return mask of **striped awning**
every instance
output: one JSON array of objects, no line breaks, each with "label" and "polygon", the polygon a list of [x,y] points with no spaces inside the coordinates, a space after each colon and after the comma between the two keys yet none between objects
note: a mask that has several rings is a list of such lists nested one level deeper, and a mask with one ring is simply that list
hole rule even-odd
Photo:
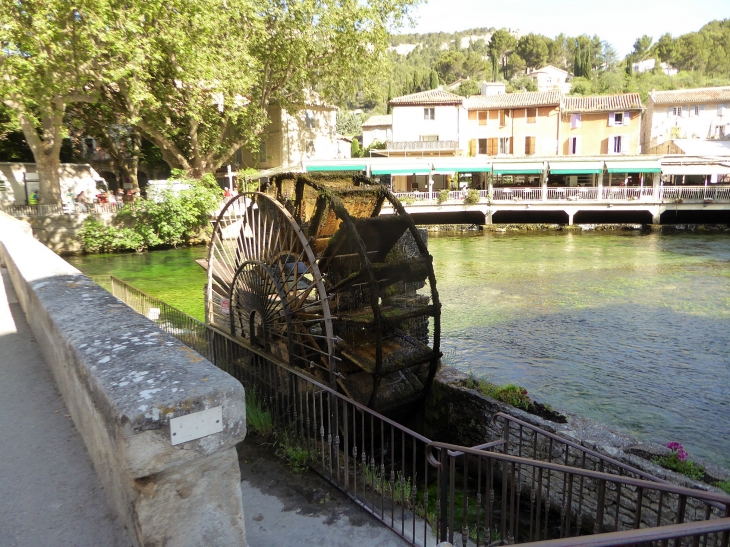
[{"label": "striped awning", "polygon": [[662,170],[660,162],[658,159],[654,160],[606,160],[605,162],[608,173],[660,173]]},{"label": "striped awning", "polygon": [[539,174],[543,173],[544,165],[542,162],[532,162],[510,163],[502,163],[494,162],[493,167],[493,173],[496,175],[509,175],[532,174]]},{"label": "striped awning", "polygon": [[586,161],[582,162],[578,161],[550,161],[549,163],[550,173],[556,175],[569,175],[592,174],[599,174],[603,172],[604,162],[600,161]]}]

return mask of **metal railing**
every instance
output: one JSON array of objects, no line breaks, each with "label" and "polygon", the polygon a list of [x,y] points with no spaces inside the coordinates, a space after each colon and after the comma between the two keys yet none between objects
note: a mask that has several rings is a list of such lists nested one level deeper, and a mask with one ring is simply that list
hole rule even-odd
[{"label": "metal railing", "polygon": [[443,141],[395,141],[388,144],[388,150],[441,150],[458,149],[458,142],[451,140],[445,140]]},{"label": "metal railing", "polygon": [[[496,187],[491,190],[479,190],[480,200],[487,202],[526,202],[531,203],[589,201],[600,203],[610,203],[640,201],[647,204],[674,203],[730,203],[730,186],[681,186],[649,187],[603,186],[605,187],[546,187],[543,195],[543,187]],[[401,192],[393,194],[399,199],[408,203],[409,201],[420,202],[434,201],[439,197],[439,191],[432,192]],[[449,201],[463,201],[463,191],[449,191]]]},{"label": "metal railing", "polygon": [[[243,383],[250,398],[252,391],[271,416],[278,440],[304,456],[309,466],[412,545],[425,546],[460,537],[462,546],[489,546],[571,538],[560,545],[608,545],[649,544],[674,538],[676,546],[728,547],[730,497],[675,486],[505,414],[494,416],[503,437],[473,449],[435,442],[342,395],[308,372],[292,367],[246,342],[214,329],[112,276],[108,286],[115,296]],[[578,539],[572,539],[590,533],[601,534]],[[602,532],[620,532],[621,537]]]},{"label": "metal railing", "polygon": [[88,214],[111,213],[116,212],[123,207],[123,204],[117,203],[100,203],[86,204],[72,203],[74,204],[32,205],[0,205],[0,210],[16,218],[21,217],[44,216],[66,214]]}]

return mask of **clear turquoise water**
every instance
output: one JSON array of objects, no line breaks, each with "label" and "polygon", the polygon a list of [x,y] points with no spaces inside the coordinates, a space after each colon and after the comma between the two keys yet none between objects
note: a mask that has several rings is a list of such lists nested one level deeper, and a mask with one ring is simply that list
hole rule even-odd
[{"label": "clear turquoise water", "polygon": [[719,235],[610,235],[603,233],[511,235],[481,234],[473,236],[431,237],[430,243],[442,304],[442,340],[447,363],[500,383],[514,382],[523,385],[535,399],[602,422],[655,442],[680,441],[691,453],[730,467],[730,237]]},{"label": "clear turquoise water", "polygon": [[[477,234],[429,238],[442,304],[442,345],[447,363],[499,383],[513,382],[525,386],[533,398],[564,410],[580,414],[655,442],[679,441],[693,454],[730,467],[730,238],[726,235],[650,235],[593,233],[519,234]],[[91,256],[70,260],[87,275],[114,275],[202,320],[205,274],[193,260],[206,256],[204,247],[142,254]]]}]

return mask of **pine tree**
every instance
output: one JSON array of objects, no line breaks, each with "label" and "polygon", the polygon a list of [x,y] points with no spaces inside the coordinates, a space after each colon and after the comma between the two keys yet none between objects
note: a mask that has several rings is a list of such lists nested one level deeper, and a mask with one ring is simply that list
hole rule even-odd
[{"label": "pine tree", "polygon": [[392,99],[392,83],[393,82],[389,81],[388,86],[387,100],[386,102],[387,110],[386,114],[391,114],[392,110],[392,108],[390,102]]},{"label": "pine tree", "polygon": [[430,73],[430,76],[429,89],[433,90],[438,88],[440,83],[439,80],[438,74],[433,68]]}]

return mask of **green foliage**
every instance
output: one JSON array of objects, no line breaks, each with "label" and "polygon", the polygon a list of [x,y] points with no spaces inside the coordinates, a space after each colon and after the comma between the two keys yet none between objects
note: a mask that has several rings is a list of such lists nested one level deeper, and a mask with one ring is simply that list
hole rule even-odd
[{"label": "green foliage", "polygon": [[351,157],[355,158],[356,157],[361,157],[363,156],[363,152],[360,147],[360,143],[359,143],[358,139],[352,139],[351,144]]},{"label": "green foliage", "polygon": [[302,447],[298,439],[291,433],[285,431],[276,433],[275,450],[275,454],[284,461],[291,470],[296,473],[300,473],[304,471],[308,468],[309,459],[309,454],[307,450]]},{"label": "green foliage", "polygon": [[448,201],[449,197],[449,190],[445,189],[444,190],[440,190],[438,195],[437,198],[437,203],[440,205]]},{"label": "green foliage", "polygon": [[718,482],[714,485],[717,487],[729,494],[730,494],[730,479],[726,479],[726,480]]},{"label": "green foliage", "polygon": [[479,94],[481,89],[479,82],[470,79],[462,82],[457,89],[456,92],[459,95],[467,97],[468,96]]},{"label": "green foliage", "polygon": [[692,479],[700,481],[704,478],[705,471],[702,466],[694,462],[687,460],[681,460],[677,452],[673,452],[670,454],[659,458],[654,461],[663,467],[675,471]]},{"label": "green foliage", "polygon": [[468,189],[463,201],[464,204],[471,205],[479,203],[480,199],[479,191],[475,189]]},{"label": "green foliage", "polygon": [[254,390],[248,390],[246,393],[246,421],[248,429],[256,432],[263,437],[269,437],[273,431],[273,423],[271,413],[265,410],[257,392]]},{"label": "green foliage", "polygon": [[548,58],[548,47],[547,43],[549,39],[541,35],[531,33],[521,37],[518,41],[515,52],[525,61],[527,68],[540,68],[545,65]]},{"label": "green foliage", "polygon": [[115,215],[114,226],[106,227],[93,218],[87,219],[80,233],[84,252],[90,253],[135,250],[139,251],[160,246],[174,246],[190,243],[209,229],[210,215],[219,205],[222,192],[211,174],[198,181],[193,181],[184,177],[180,180],[190,183],[192,188],[175,193],[171,190],[163,190],[161,200],[139,200],[127,204]]},{"label": "green foliage", "polygon": [[103,253],[129,251],[142,251],[145,247],[145,240],[143,235],[133,229],[124,227],[118,228],[111,226],[106,226],[93,217],[89,217],[85,219],[79,234],[84,252],[89,253]]},{"label": "green foliage", "polygon": [[477,379],[471,371],[465,382],[465,387],[476,390],[484,395],[493,399],[501,401],[517,408],[527,410],[531,402],[527,390],[523,387],[512,384],[507,384],[500,386],[485,379]]},{"label": "green foliage", "polygon": [[514,78],[508,83],[507,87],[507,91],[511,92],[520,91],[537,91],[537,86],[535,82],[530,78],[526,76],[522,76]]},{"label": "green foliage", "polygon": [[342,111],[338,111],[336,116],[336,130],[338,134],[348,136],[362,135],[362,119],[360,115],[352,112]]}]

